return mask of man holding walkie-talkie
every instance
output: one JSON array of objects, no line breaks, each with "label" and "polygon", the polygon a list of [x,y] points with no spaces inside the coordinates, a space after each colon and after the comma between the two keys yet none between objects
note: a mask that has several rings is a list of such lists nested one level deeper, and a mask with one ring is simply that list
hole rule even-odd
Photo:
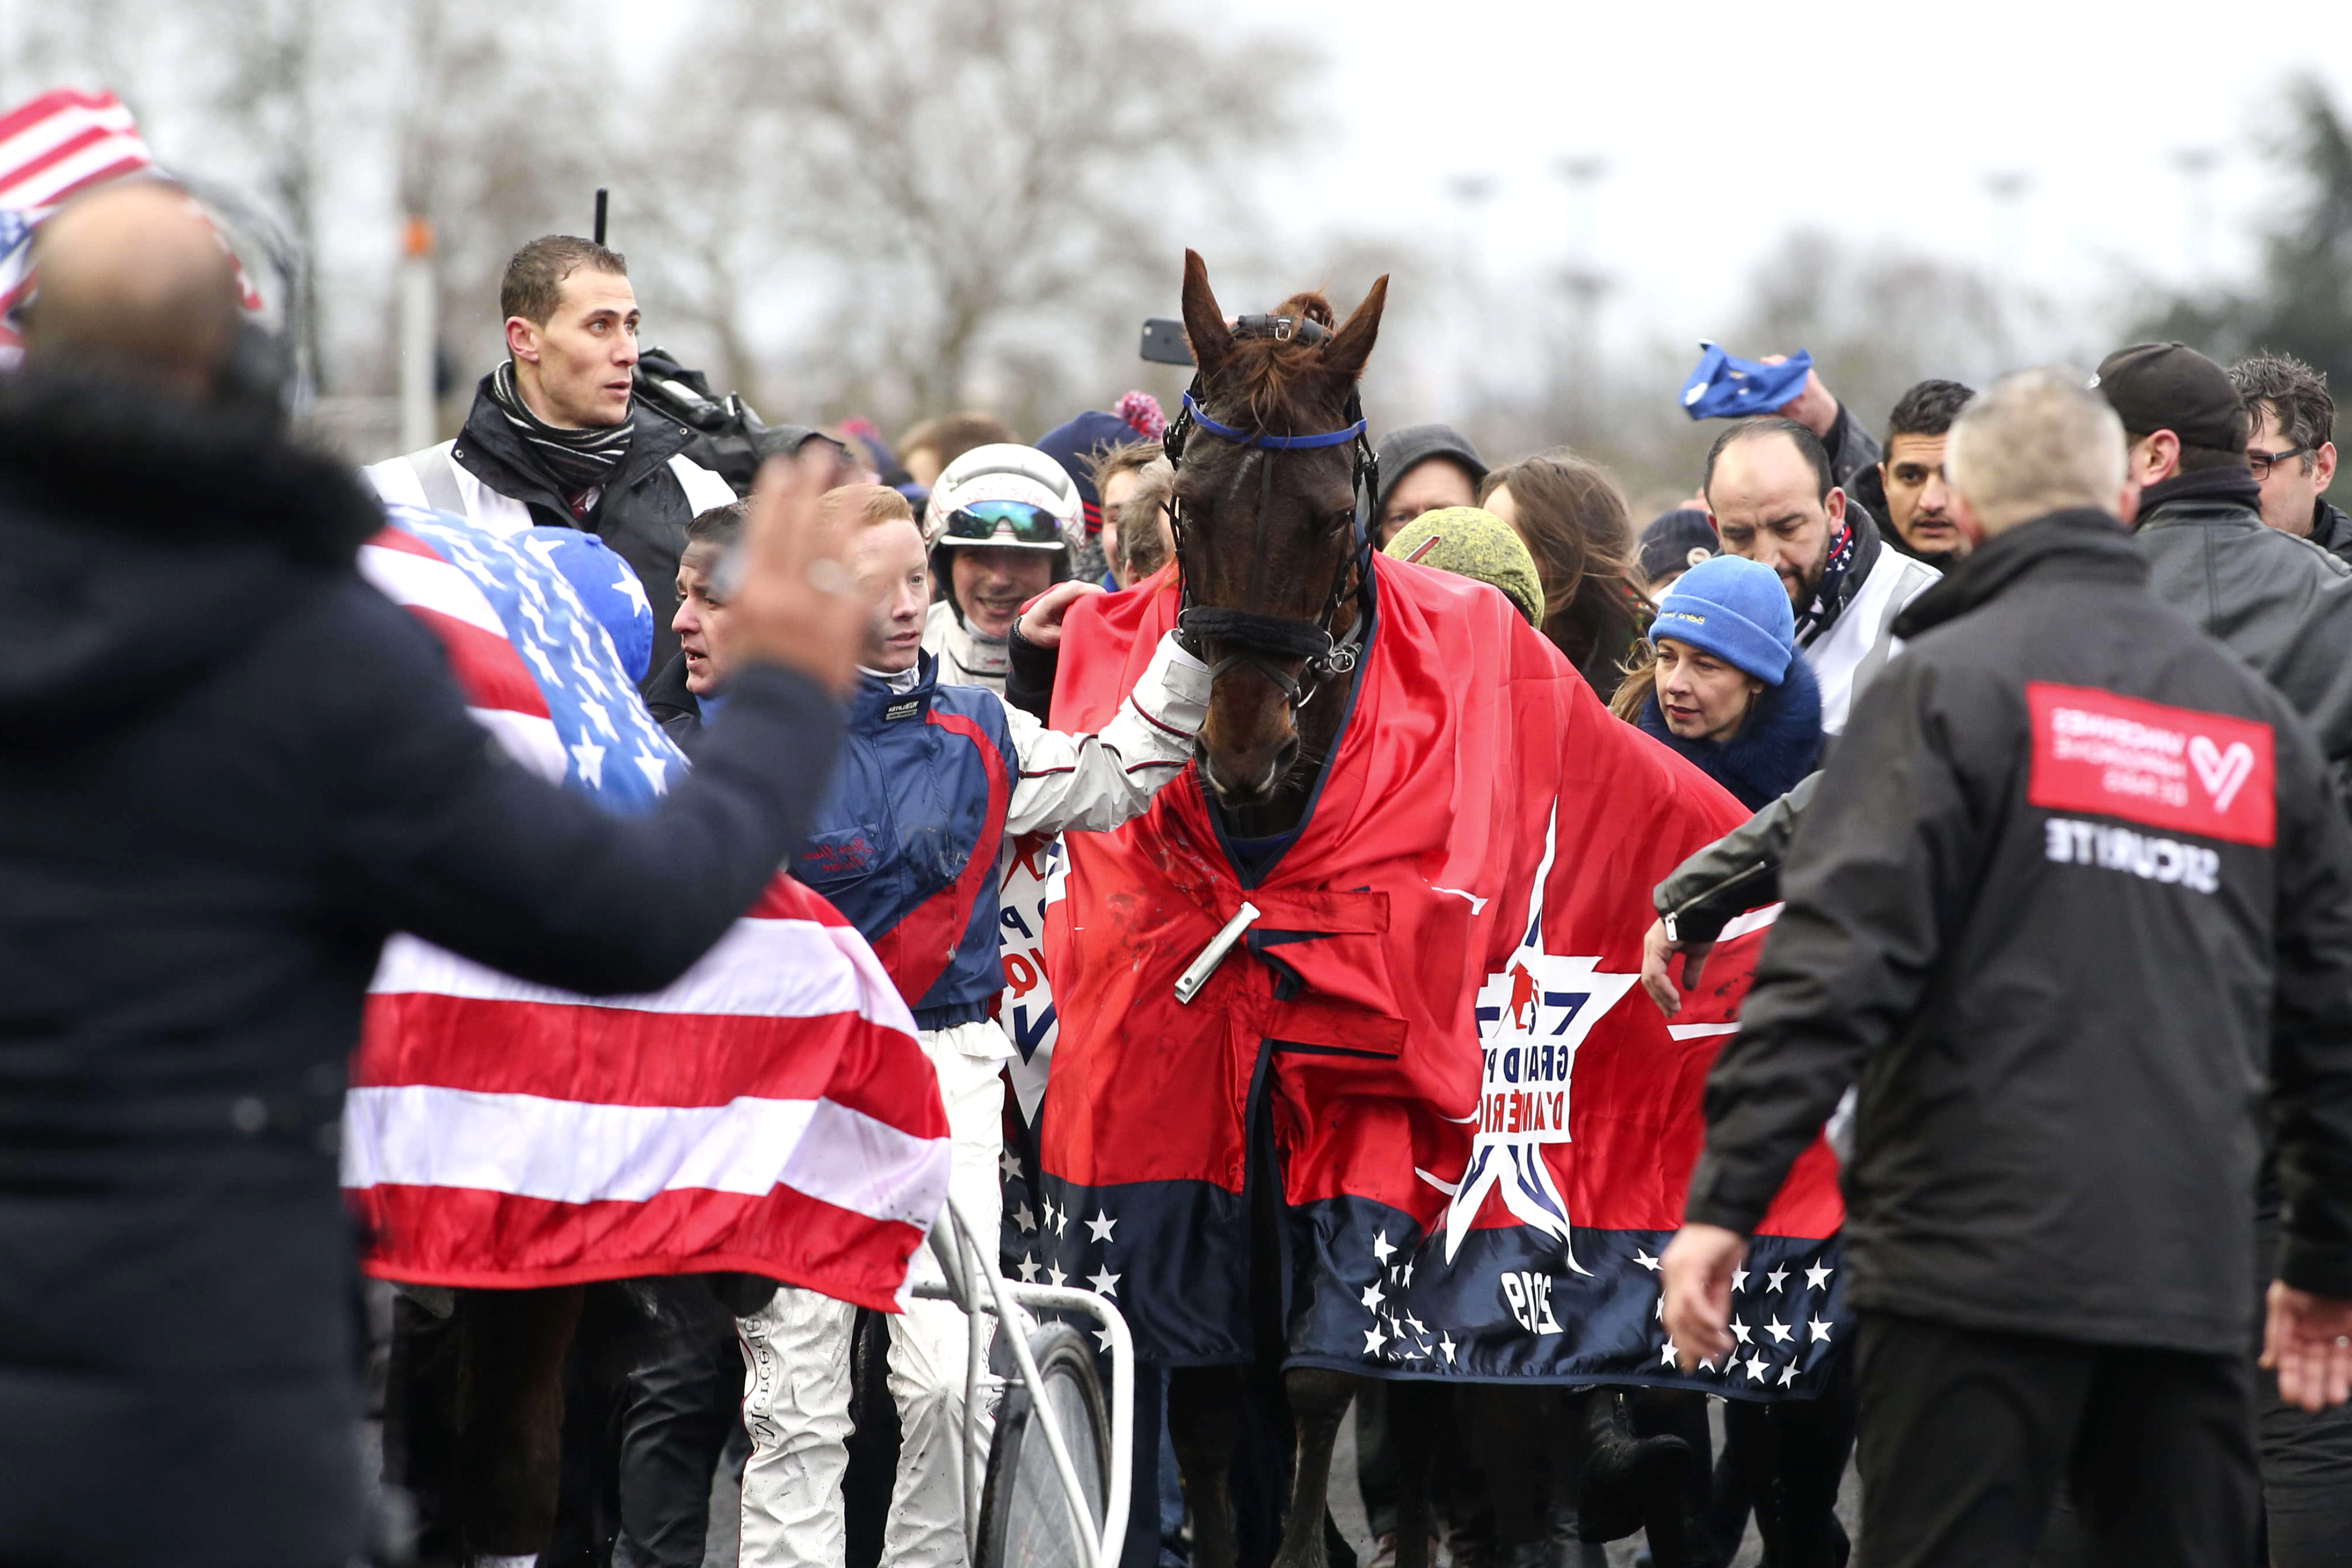
[{"label": "man holding walkie-talkie", "polygon": [[[455,513],[489,527],[565,526],[597,534],[628,562],[651,604],[669,604],[688,521],[699,512],[738,499],[724,478],[683,455],[694,431],[633,399],[639,312],[623,257],[594,240],[550,235],[527,243],[508,263],[499,290],[509,358],[483,379],[457,438],[372,466],[365,475],[385,500]],[[659,672],[677,651],[667,615],[657,614],[650,669]]]}]

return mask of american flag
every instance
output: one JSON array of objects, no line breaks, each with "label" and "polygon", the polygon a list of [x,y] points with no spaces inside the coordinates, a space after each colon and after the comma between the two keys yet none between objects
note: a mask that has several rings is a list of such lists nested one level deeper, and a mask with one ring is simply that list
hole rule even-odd
[{"label": "american flag", "polygon": [[[387,944],[372,988],[344,1128],[343,1186],[373,1237],[366,1267],[376,1276],[410,1283],[501,1289],[719,1269],[745,1270],[887,1310],[946,1192],[950,1145],[937,1084],[898,993],[857,931],[813,892],[780,875],[759,903],[684,977],[655,995],[591,999],[520,982],[404,934]],[[606,631],[526,531],[506,537],[447,516],[393,507],[390,527],[362,551],[362,572],[438,636],[474,715],[519,762],[621,813],[649,809],[687,765],[640,707]]]},{"label": "american flag", "polygon": [[[155,162],[129,110],[110,92],[59,89],[43,94],[0,116],[0,345],[12,347],[19,342],[10,320],[32,291],[31,241],[37,226],[68,198],[104,182],[155,170]],[[240,265],[237,279],[245,309],[255,311],[262,305],[257,292]]]}]

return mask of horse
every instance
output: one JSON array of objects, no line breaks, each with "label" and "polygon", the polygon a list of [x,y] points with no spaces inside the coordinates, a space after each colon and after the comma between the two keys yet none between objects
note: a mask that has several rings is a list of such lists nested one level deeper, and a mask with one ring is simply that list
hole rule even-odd
[{"label": "horse", "polygon": [[[1195,752],[1199,773],[1234,838],[1273,838],[1297,829],[1344,718],[1347,694],[1369,618],[1370,562],[1359,503],[1376,491],[1376,477],[1356,388],[1377,338],[1389,281],[1381,276],[1343,324],[1320,293],[1296,294],[1269,315],[1226,324],[1198,253],[1186,251],[1181,309],[1198,374],[1167,443],[1175,466],[1173,530],[1184,605],[1179,625],[1213,668],[1212,697]],[[1169,1393],[1170,1432],[1193,1513],[1197,1568],[1232,1568],[1237,1560],[1231,1481],[1249,1369],[1209,1366],[1172,1371]],[[1361,1379],[1328,1369],[1293,1368],[1281,1377],[1296,1437],[1292,1482],[1275,1568],[1321,1568],[1332,1446]],[[1425,1568],[1428,1531],[1426,1386],[1399,1384],[1392,1419],[1403,1472],[1399,1568]],[[1255,1183],[1262,1201],[1250,1218],[1254,1276],[1263,1280],[1279,1260],[1276,1184]],[[1260,1355],[1279,1356],[1281,1328],[1257,1312]]]}]

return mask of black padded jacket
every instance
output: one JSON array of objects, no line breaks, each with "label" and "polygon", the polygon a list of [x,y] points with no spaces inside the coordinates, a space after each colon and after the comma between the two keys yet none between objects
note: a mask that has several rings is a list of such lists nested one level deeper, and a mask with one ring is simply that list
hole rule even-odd
[{"label": "black padded jacket", "polygon": [[1690,1220],[1750,1229],[1850,1082],[1861,1091],[1846,1188],[1849,1299],[1860,1307],[1972,1328],[2241,1355],[2250,1330],[2256,1173],[2270,1118],[2287,1206],[2283,1273],[2293,1285],[2352,1296],[2352,837],[2311,734],[2277,691],[2147,592],[2147,564],[2108,517],[2061,512],[1996,537],[1906,614],[1909,647],[1863,696],[1791,843],[1781,883],[1788,904],[1768,939],[1737,1035],[1713,1067],[1705,1094],[1707,1137],[1686,1201]]}]

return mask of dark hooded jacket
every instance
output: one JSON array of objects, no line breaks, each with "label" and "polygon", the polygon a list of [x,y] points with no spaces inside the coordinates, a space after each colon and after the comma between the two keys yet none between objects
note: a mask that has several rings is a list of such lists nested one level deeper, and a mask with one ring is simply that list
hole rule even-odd
[{"label": "dark hooded jacket", "polygon": [[1764,688],[1740,728],[1727,741],[1686,740],[1675,735],[1665,724],[1654,689],[1644,699],[1637,726],[1700,768],[1753,812],[1786,793],[1812,771],[1822,746],[1819,687],[1803,658],[1793,658],[1781,685]]},{"label": "dark hooded jacket", "polygon": [[[1751,1230],[1849,1084],[1860,1085],[1853,1153],[1845,1169],[1847,1300],[1861,1308],[1979,1330],[2242,1356],[2250,1328],[2255,1176],[2268,1115],[2289,1206],[2282,1277],[2326,1295],[2352,1294],[2352,839],[2318,749],[2281,694],[2147,591],[2148,564],[2105,513],[2070,510],[1993,538],[1901,618],[1908,648],[1861,698],[1792,843],[1782,883],[1787,905],[1767,941],[1739,1026],[1707,1077],[1706,1148],[1688,1185],[1688,1219]],[[2148,792],[2185,729],[2189,761],[2178,802]],[[2082,762],[2086,735],[2108,750]]]},{"label": "dark hooded jacket", "polygon": [[231,1564],[345,1563],[360,1543],[355,1242],[339,1194],[337,1157],[345,1066],[383,941],[399,928],[536,982],[592,993],[655,989],[688,966],[755,898],[823,790],[841,725],[837,707],[803,677],[763,667],[735,678],[740,718],[654,813],[622,820],[503,760],[467,716],[436,640],[356,574],[353,552],[382,515],[348,471],[254,426],[111,387],[35,379],[0,380],[0,1563]]},{"label": "dark hooded jacket", "polygon": [[2352,566],[2352,518],[2323,498],[2315,500],[2313,524],[2308,535],[2309,541]]}]

